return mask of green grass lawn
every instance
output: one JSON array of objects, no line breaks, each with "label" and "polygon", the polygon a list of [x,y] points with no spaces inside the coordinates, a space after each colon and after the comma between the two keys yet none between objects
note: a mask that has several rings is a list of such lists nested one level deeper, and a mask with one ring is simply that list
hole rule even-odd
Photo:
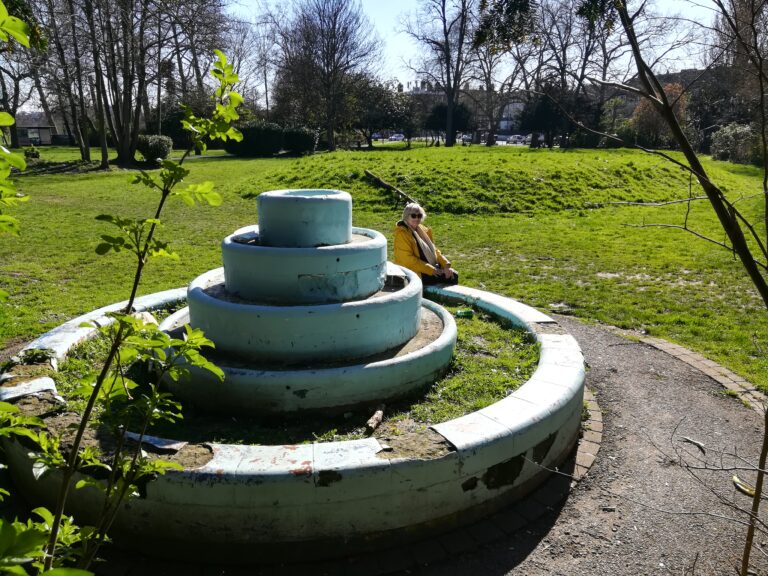
[{"label": "green grass lawn", "polygon": [[[730,253],[680,230],[639,226],[645,224],[682,224],[686,212],[684,203],[655,208],[609,204],[618,201],[662,201],[688,197],[688,175],[665,160],[634,151],[532,151],[523,147],[387,148],[372,151],[324,153],[313,157],[259,160],[205,157],[189,163],[191,182],[214,180],[225,201],[221,207],[188,207],[179,202],[168,205],[162,236],[171,241],[182,261],[157,260],[150,263],[141,293],[186,285],[196,274],[220,265],[219,241],[237,227],[257,222],[254,196],[266,190],[294,187],[340,188],[353,194],[355,225],[377,229],[390,236],[401,209],[389,194],[371,184],[362,173],[366,168],[418,198],[426,207],[438,244],[462,274],[462,282],[506,294],[542,309],[573,314],[581,318],[646,332],[699,351],[768,390],[768,314],[742,269]],[[127,297],[134,263],[127,254],[98,257],[94,251],[100,234],[112,234],[109,226],[94,219],[100,213],[148,217],[154,208],[155,194],[128,183],[131,172],[117,170],[107,173],[96,172],[18,177],[18,188],[32,198],[13,212],[22,223],[22,237],[0,237],[0,284],[12,297],[0,310],[0,348],[26,341],[71,317]],[[756,222],[763,216],[759,171],[749,167],[707,161],[712,176]],[[724,236],[705,201],[694,203],[689,220],[693,228],[721,240]]]}]

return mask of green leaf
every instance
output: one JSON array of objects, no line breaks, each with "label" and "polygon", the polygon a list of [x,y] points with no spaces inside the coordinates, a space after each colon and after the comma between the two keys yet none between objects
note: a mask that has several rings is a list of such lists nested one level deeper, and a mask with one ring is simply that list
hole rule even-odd
[{"label": "green leaf", "polygon": [[92,572],[80,569],[72,568],[57,568],[50,570],[43,573],[43,576],[93,576]]},{"label": "green leaf", "polygon": [[12,115],[6,112],[0,112],[0,126],[10,126],[14,124],[15,120]]},{"label": "green leaf", "polygon": [[74,487],[79,490],[88,487],[94,488],[102,492],[105,492],[105,487],[102,482],[100,482],[93,478],[90,477],[79,480]]},{"label": "green leaf", "polygon": [[25,47],[29,48],[29,26],[19,18],[6,15],[5,18],[0,17],[0,29],[5,34],[13,37],[14,39]]},{"label": "green leaf", "polygon": [[23,156],[19,154],[13,153],[9,150],[3,146],[0,146],[0,157],[11,165],[22,171],[26,169],[26,162]]},{"label": "green leaf", "polygon": [[19,227],[18,220],[12,217],[5,215],[0,214],[0,235],[5,234],[19,235]]},{"label": "green leaf", "polygon": [[39,507],[32,510],[31,512],[41,518],[42,521],[48,526],[52,526],[54,521],[54,517],[52,513],[48,509],[44,507]]},{"label": "green leaf", "polygon": [[0,413],[19,413],[20,409],[15,405],[5,402],[0,402]]},{"label": "green leaf", "polygon": [[8,300],[9,294],[5,291],[1,289],[0,290],[0,302],[3,302]]}]

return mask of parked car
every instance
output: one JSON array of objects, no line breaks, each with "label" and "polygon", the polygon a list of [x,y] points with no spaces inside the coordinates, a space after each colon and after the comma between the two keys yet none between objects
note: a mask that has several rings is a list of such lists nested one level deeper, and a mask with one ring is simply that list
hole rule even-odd
[{"label": "parked car", "polygon": [[517,134],[512,134],[514,135],[509,136],[508,141],[509,143],[518,144],[522,144],[525,142],[526,138],[525,136]]},{"label": "parked car", "polygon": [[405,136],[403,134],[395,133],[397,134],[393,134],[389,137],[389,141],[401,141],[405,140]]},{"label": "parked car", "polygon": [[373,133],[371,137],[372,140],[378,140],[382,139],[382,135],[381,134],[377,132],[378,133]]},{"label": "parked car", "polygon": [[464,143],[471,143],[473,139],[472,136],[472,134],[463,134],[461,137],[461,141]]}]

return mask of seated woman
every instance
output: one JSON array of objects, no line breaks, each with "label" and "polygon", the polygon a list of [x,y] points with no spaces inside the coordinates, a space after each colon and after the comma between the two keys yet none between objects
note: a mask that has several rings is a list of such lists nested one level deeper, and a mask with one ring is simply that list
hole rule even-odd
[{"label": "seated woman", "polygon": [[452,268],[450,263],[433,243],[431,229],[422,224],[426,216],[425,211],[418,203],[408,203],[404,209],[402,218],[395,227],[394,236],[394,262],[411,270],[420,275],[424,285],[439,284],[458,284],[458,273]]}]

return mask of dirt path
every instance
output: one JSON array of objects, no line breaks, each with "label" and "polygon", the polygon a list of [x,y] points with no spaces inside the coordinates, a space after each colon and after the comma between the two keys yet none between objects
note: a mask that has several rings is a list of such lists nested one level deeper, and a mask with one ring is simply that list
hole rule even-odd
[{"label": "dirt path", "polygon": [[[733,574],[742,545],[745,528],[713,515],[735,516],[708,488],[715,488],[723,496],[747,507],[749,499],[734,491],[730,472],[709,472],[700,474],[708,489],[666,455],[675,456],[670,439],[685,436],[704,443],[713,459],[715,449],[738,450],[739,455],[756,460],[762,423],[759,414],[723,393],[721,387],[703,373],[648,345],[629,341],[598,327],[588,326],[565,317],[557,320],[579,340],[589,366],[587,385],[593,390],[604,414],[603,442],[595,464],[560,509],[517,533],[481,549],[418,570],[419,576],[479,574],[629,576],[649,574]],[[768,574],[768,560],[759,550],[752,552],[758,574]],[[768,553],[768,537],[758,535],[757,542]],[[681,444],[693,453],[699,452],[691,444]]]}]

